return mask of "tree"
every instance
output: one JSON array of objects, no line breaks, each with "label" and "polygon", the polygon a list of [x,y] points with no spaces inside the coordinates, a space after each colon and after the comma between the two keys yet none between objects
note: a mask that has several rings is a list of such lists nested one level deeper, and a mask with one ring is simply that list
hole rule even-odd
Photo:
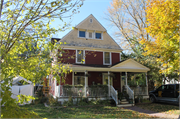
[{"label": "tree", "polygon": [[[153,55],[147,56],[143,56],[143,53],[147,51],[144,50],[145,45],[140,43],[139,39],[146,39],[148,42],[151,38],[150,36],[149,38],[149,33],[146,32],[145,28],[147,28],[146,20],[147,22],[146,15],[146,0],[112,0],[111,6],[108,9],[107,20],[108,20],[118,29],[116,33],[116,34],[121,41],[121,46],[127,46],[129,47],[124,47],[126,51],[126,49],[131,49],[134,51],[129,54],[127,52],[123,53],[125,57],[128,58],[132,58],[139,62],[140,63],[148,67],[151,67],[156,69],[156,73],[155,71],[154,75],[152,71],[148,72],[148,75],[153,75],[152,78],[151,77],[152,80],[156,79],[159,80],[159,76],[160,76],[159,72],[157,70],[161,68],[160,67],[159,64],[156,63],[155,58],[157,56]],[[153,71],[155,70],[150,69]]]},{"label": "tree", "polygon": [[152,40],[148,40],[143,38],[141,42],[143,44],[146,46],[144,49],[146,52],[143,54],[148,55],[155,55],[159,58],[157,58],[157,62],[161,62],[163,67],[162,71],[160,72],[167,74],[171,74],[169,73],[173,72],[177,73],[179,66],[179,26],[180,22],[179,17],[180,19],[179,8],[179,4],[180,4],[178,0],[148,0],[148,4],[146,5],[147,9],[146,11],[147,15],[146,15],[148,27],[146,29],[147,31],[153,39]]},{"label": "tree", "polygon": [[[19,0],[15,0],[11,1],[7,0],[1,0],[0,9],[0,48],[1,52],[0,57],[1,69],[0,67],[1,75],[1,99],[2,97],[1,105],[4,104],[5,106],[2,110],[2,114],[1,116],[10,118],[14,117],[18,118],[21,117],[25,118],[31,116],[26,114],[15,104],[20,103],[15,100],[11,98],[12,92],[9,90],[12,85],[12,78],[19,75],[35,83],[39,81],[44,76],[51,74],[55,76],[57,80],[60,80],[59,75],[60,74],[68,73],[69,69],[67,66],[59,65],[60,62],[55,62],[52,68],[51,66],[53,57],[57,57],[58,53],[52,49],[61,49],[58,44],[51,44],[48,40],[54,32],[60,31],[66,27],[67,23],[65,21],[60,29],[50,28],[50,23],[54,21],[55,18],[59,18],[62,22],[64,17],[69,17],[74,14],[75,14],[77,9],[82,5],[83,1],[79,0]],[[21,102],[30,98],[23,95],[19,96]],[[54,56],[47,54],[49,51],[53,51],[55,53],[52,53]]]},{"label": "tree", "polygon": [[[138,45],[142,47],[144,46],[140,44],[138,40],[143,38],[148,40],[149,38],[149,34],[143,29],[147,27],[145,15],[146,14],[145,12],[146,0],[112,0],[111,6],[108,8],[107,20],[108,20],[118,29],[116,33],[121,42],[120,43],[124,48],[125,49],[132,49],[135,53],[135,45]],[[138,42],[136,44],[132,43],[134,42]]]}]

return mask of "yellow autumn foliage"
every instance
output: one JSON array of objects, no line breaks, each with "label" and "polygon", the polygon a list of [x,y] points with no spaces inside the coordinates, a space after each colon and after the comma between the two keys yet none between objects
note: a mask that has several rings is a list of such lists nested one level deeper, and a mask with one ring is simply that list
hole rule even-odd
[{"label": "yellow autumn foliage", "polygon": [[144,55],[153,55],[158,56],[157,61],[161,62],[163,65],[162,73],[167,73],[167,74],[178,70],[179,68],[179,41],[180,37],[179,35],[179,31],[180,19],[179,21],[180,16],[180,12],[179,7],[180,3],[179,0],[148,0],[146,7],[146,12],[147,26],[146,30],[150,35],[153,39],[152,40],[142,39],[141,40],[141,44],[143,44],[147,47],[144,48],[145,51]]}]

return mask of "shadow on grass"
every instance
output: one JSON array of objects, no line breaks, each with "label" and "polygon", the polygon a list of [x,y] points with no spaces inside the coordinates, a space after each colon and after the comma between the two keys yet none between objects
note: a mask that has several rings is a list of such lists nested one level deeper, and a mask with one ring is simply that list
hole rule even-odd
[{"label": "shadow on grass", "polygon": [[140,114],[136,112],[129,110],[121,108],[116,107],[106,106],[82,107],[76,107],[58,108],[54,108],[46,107],[42,104],[37,104],[39,105],[27,105],[21,108],[27,108],[28,110],[36,112],[40,117],[47,118],[143,118],[148,117],[148,116],[144,114]]}]

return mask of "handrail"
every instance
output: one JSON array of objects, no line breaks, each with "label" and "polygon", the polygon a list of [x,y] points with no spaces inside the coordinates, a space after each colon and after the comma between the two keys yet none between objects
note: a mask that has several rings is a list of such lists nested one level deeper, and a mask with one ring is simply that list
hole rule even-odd
[{"label": "handrail", "polygon": [[131,89],[127,84],[126,86],[127,93],[129,96],[131,100],[132,98],[134,102],[134,93],[132,89],[131,91]]},{"label": "handrail", "polygon": [[110,89],[110,95],[112,98],[116,103],[117,106],[118,104],[118,93],[117,92],[111,84]]}]

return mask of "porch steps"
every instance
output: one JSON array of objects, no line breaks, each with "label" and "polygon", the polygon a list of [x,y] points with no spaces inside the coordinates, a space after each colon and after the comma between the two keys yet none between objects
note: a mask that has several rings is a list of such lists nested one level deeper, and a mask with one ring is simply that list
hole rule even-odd
[{"label": "porch steps", "polygon": [[117,105],[117,107],[127,107],[134,106],[134,104],[130,104],[125,98],[123,98],[120,103],[120,104]]}]

